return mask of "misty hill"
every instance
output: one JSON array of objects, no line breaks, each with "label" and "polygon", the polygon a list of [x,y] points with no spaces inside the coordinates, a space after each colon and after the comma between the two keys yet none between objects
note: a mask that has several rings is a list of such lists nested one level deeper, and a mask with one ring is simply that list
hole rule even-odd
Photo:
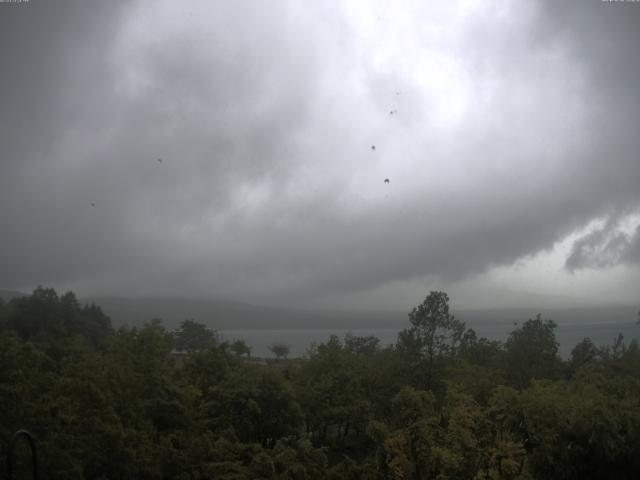
[{"label": "misty hill", "polygon": [[8,302],[9,301],[14,298],[25,297],[23,296],[28,296],[27,294],[20,292],[17,291],[7,290],[0,289],[0,299],[1,299]]},{"label": "misty hill", "polygon": [[110,316],[115,327],[123,324],[138,325],[153,318],[160,318],[168,328],[177,327],[181,321],[190,318],[217,330],[234,329],[318,329],[371,328],[391,328],[407,324],[407,312],[363,312],[317,311],[300,309],[259,306],[231,301],[149,298],[95,297],[82,299],[86,302],[93,302],[100,306],[106,314]]},{"label": "misty hill", "polygon": [[[110,316],[115,326],[125,324],[138,325],[153,318],[161,318],[168,328],[174,328],[183,320],[191,318],[212,328],[219,330],[263,329],[268,330],[289,329],[402,329],[408,326],[408,311],[381,311],[361,312],[310,310],[261,306],[231,301],[154,298],[95,297],[82,300],[96,303]],[[638,308],[634,306],[603,306],[599,307],[559,308],[518,308],[453,310],[454,314],[468,326],[484,333],[482,325],[499,324],[512,325],[534,317],[538,312],[560,324],[583,325],[607,323],[634,323],[638,317]]]}]

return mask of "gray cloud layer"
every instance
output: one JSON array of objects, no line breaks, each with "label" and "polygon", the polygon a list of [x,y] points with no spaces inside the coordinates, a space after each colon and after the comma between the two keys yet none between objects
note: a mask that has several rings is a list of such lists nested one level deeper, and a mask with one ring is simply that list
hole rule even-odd
[{"label": "gray cloud layer", "polygon": [[640,264],[640,225],[630,234],[625,233],[616,222],[610,220],[601,228],[588,233],[579,238],[573,243],[570,254],[566,261],[566,266],[572,273],[579,269],[592,268],[601,269],[623,264]]},{"label": "gray cloud layer", "polygon": [[[640,7],[596,2],[536,3],[451,18],[452,10],[410,5],[405,12],[384,11],[365,18],[333,1],[303,8],[294,2],[197,2],[186,7],[148,2],[114,2],[88,6],[86,2],[58,2],[54,5],[32,1],[24,7],[0,6],[0,57],[5,68],[0,76],[0,218],[1,286],[14,287],[44,283],[71,285],[93,292],[207,294],[266,299],[310,298],[332,292],[361,291],[393,281],[429,275],[453,281],[544,249],[594,218],[640,208],[638,127],[640,65],[635,61],[640,39]],[[597,232],[577,243],[566,265],[572,269],[631,261],[638,242]],[[594,261],[589,252],[593,246],[616,255]],[[438,29],[422,28],[428,18]]]}]

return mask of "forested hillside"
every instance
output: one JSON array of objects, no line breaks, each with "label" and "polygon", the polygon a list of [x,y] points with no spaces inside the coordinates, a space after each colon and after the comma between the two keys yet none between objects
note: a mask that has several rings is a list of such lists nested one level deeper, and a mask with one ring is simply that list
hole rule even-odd
[{"label": "forested hillside", "polygon": [[[504,344],[481,338],[450,314],[448,295],[433,291],[411,313],[394,346],[382,348],[375,337],[333,337],[311,348],[308,358],[285,360],[253,359],[249,347],[241,342],[222,343],[212,329],[189,320],[172,332],[153,318],[141,327],[113,329],[109,319],[97,305],[82,306],[72,292],[60,296],[52,289],[38,288],[31,296],[0,302],[0,446],[4,457],[11,433],[25,427],[39,439],[41,479],[488,479],[573,479],[596,478],[635,479],[640,477],[640,350],[637,343],[618,338],[611,346],[595,346],[588,338],[576,345],[567,361],[559,359],[553,321],[540,317],[521,322]],[[25,452],[19,450],[23,479],[29,475]]]}]

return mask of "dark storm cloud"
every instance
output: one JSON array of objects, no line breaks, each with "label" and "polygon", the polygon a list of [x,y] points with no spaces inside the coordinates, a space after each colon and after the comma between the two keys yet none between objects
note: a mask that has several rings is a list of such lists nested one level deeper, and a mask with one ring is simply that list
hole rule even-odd
[{"label": "dark storm cloud", "polygon": [[583,177],[588,182],[582,188],[585,204],[591,204],[593,218],[599,215],[610,218],[602,228],[586,234],[574,242],[565,266],[571,271],[587,267],[606,268],[622,263],[637,264],[636,252],[639,233],[628,235],[618,229],[620,216],[638,209],[640,204],[640,194],[637,186],[640,179],[640,144],[637,134],[637,127],[640,121],[640,98],[637,87],[640,76],[640,64],[633,59],[635,50],[640,46],[640,9],[630,3],[591,2],[584,7],[568,3],[546,2],[546,6],[550,36],[567,43],[588,73],[590,87],[588,101],[592,118],[588,134],[592,139],[593,147],[585,155]]},{"label": "dark storm cloud", "polygon": [[[0,78],[0,158],[2,173],[0,177],[0,216],[3,234],[0,243],[3,259],[1,283],[30,284],[40,272],[44,280],[55,281],[48,271],[51,263],[67,264],[62,277],[77,269],[76,261],[84,261],[82,247],[73,252],[81,258],[72,259],[65,247],[91,227],[74,207],[73,190],[84,190],[92,178],[81,179],[86,185],[64,185],[64,191],[55,191],[62,176],[73,179],[74,173],[52,166],[51,152],[53,144],[69,132],[69,125],[82,122],[88,127],[98,129],[103,119],[96,114],[104,86],[109,84],[111,75],[103,66],[104,45],[118,25],[122,2],[113,2],[90,5],[86,2],[32,2],[28,4],[3,4],[0,13],[0,56],[3,66]],[[91,197],[87,196],[82,205],[88,205]]]},{"label": "dark storm cloud", "polygon": [[[287,174],[278,167],[281,158],[287,158],[287,139],[280,134],[280,129],[294,129],[304,103],[296,100],[302,93],[290,90],[296,78],[286,85],[266,85],[271,64],[262,58],[259,50],[236,44],[207,47],[206,52],[223,64],[208,65],[212,74],[198,75],[210,58],[200,57],[181,38],[157,48],[152,44],[141,61],[147,62],[152,81],[141,95],[117,92],[127,72],[118,71],[111,47],[121,28],[123,10],[129,15],[136,5],[94,8],[80,2],[46,6],[35,2],[22,10],[13,9],[3,18],[3,57],[11,67],[3,89],[3,145],[9,146],[3,153],[4,181],[2,211],[6,260],[1,281],[26,285],[34,281],[52,282],[97,277],[143,267],[151,278],[159,271],[173,270],[172,262],[180,262],[184,244],[173,245],[166,239],[189,229],[189,222],[199,222],[210,205],[216,212],[227,208],[230,191],[266,171]],[[268,88],[273,90],[263,113],[254,108]],[[277,114],[282,119],[277,125],[269,120]],[[155,161],[158,156],[165,158],[161,166]],[[35,30],[36,38],[26,34]]]},{"label": "dark storm cloud", "polygon": [[[636,27],[640,10],[594,3],[536,4],[498,24],[490,12],[466,23],[452,41],[456,78],[437,80],[438,69],[412,74],[433,59],[429,38],[418,20],[397,32],[377,21],[372,38],[334,3],[307,9],[285,2],[216,2],[215,9],[203,2],[182,6],[146,2],[30,4],[0,12],[1,59],[8,68],[2,73],[0,215],[2,223],[0,285],[18,287],[44,283],[69,285],[93,292],[207,294],[284,299],[363,290],[390,282],[429,275],[452,281],[545,249],[594,218],[639,209],[638,68],[633,61],[640,38]],[[591,262],[588,248],[613,249],[612,240],[593,237],[578,245],[567,264],[573,271]],[[448,85],[457,81],[473,93],[455,117],[456,93]],[[630,260],[636,240],[630,239],[615,261]],[[409,47],[386,51],[389,38],[406,42]],[[419,4],[410,13],[417,19],[429,14]],[[415,49],[405,60],[393,56]]]}]

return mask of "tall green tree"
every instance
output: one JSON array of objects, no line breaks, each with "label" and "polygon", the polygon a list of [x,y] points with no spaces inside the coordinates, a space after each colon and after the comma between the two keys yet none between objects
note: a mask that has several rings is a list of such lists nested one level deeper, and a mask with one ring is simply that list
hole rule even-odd
[{"label": "tall green tree", "polygon": [[230,348],[232,352],[238,356],[245,356],[249,359],[251,352],[251,346],[247,345],[245,341],[240,339],[235,339],[231,344]]},{"label": "tall green tree", "polygon": [[218,336],[216,332],[205,325],[192,319],[187,319],[182,322],[179,327],[174,333],[174,347],[178,350],[188,352],[192,352],[206,349],[218,343]]},{"label": "tall green tree", "polygon": [[450,312],[448,295],[441,291],[432,291],[421,304],[413,308],[409,316],[411,327],[400,332],[398,339],[398,348],[406,353],[410,363],[424,371],[424,386],[428,389],[433,388],[434,378],[434,372],[443,359],[456,353],[465,330],[464,323],[456,319]]},{"label": "tall green tree", "polygon": [[547,319],[543,320],[539,313],[535,319],[529,319],[519,328],[513,331],[505,344],[507,367],[507,376],[512,385],[521,388],[526,387],[532,379],[551,379],[558,378],[562,370],[562,364],[558,354],[558,343],[555,338],[556,323]]},{"label": "tall green tree", "polygon": [[572,349],[568,364],[571,371],[573,373],[586,364],[595,361],[599,355],[599,350],[589,337],[586,337]]},{"label": "tall green tree", "polygon": [[275,355],[278,360],[282,359],[286,359],[290,352],[290,348],[289,345],[282,343],[276,343],[268,347],[271,352]]}]

